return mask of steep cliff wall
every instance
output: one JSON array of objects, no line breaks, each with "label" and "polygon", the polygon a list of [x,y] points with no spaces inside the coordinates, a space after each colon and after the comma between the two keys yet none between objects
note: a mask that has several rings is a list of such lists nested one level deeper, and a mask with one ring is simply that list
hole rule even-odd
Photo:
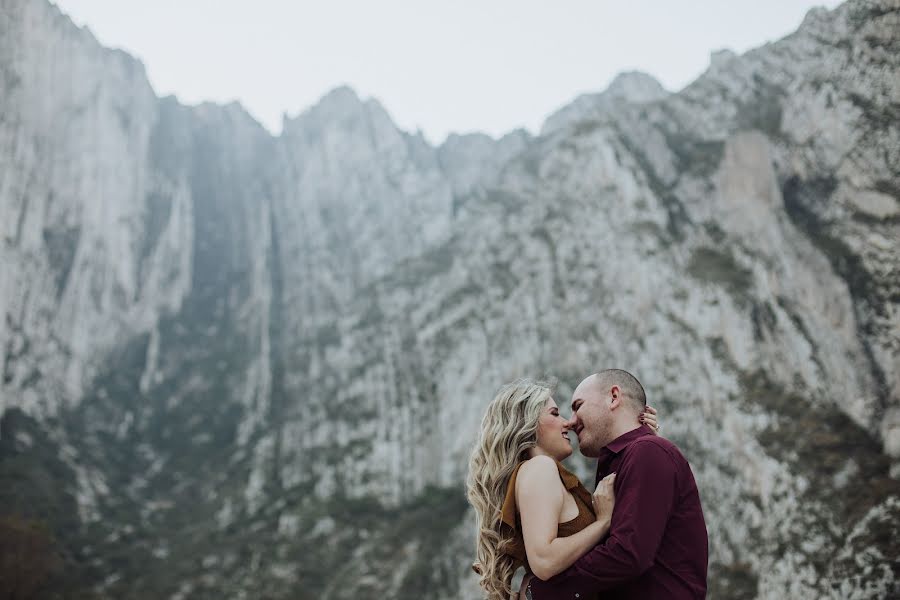
[{"label": "steep cliff wall", "polygon": [[880,598],[897,590],[900,529],[900,123],[899,14],[895,1],[851,1],[832,11],[813,10],[795,34],[741,56],[717,52],[707,72],[684,90],[669,94],[645,74],[624,74],[604,93],[581,97],[549,118],[540,136],[452,136],[439,148],[398,129],[378,103],[338,88],[271,137],[238,104],[184,107],[172,98],[156,98],[138,61],[100,45],[44,0],[3,0],[0,27],[0,313],[0,489],[0,513],[45,521],[70,567],[64,585],[97,597],[394,598],[472,598],[470,519],[461,487],[468,452],[486,404],[499,383],[521,375],[555,374],[562,403],[582,376],[602,366],[625,366],[639,375],[662,414],[665,431],[689,456],[702,492],[711,539],[710,598]]}]

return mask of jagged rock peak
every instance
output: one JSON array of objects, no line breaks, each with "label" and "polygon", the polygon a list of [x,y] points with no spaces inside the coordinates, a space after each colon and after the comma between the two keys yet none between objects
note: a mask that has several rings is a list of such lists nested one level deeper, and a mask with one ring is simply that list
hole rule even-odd
[{"label": "jagged rock peak", "polygon": [[830,11],[823,6],[814,6],[808,10],[800,26],[800,30],[804,28],[828,18]]},{"label": "jagged rock peak", "polygon": [[323,95],[313,108],[313,110],[322,110],[349,111],[356,110],[364,104],[358,93],[351,87],[347,85],[342,85],[335,88]]},{"label": "jagged rock peak", "polygon": [[525,130],[518,128],[496,139],[484,133],[450,134],[437,150],[440,163],[452,183],[454,191],[457,195],[464,196],[480,185],[488,185],[505,163],[524,149],[533,137]]},{"label": "jagged rock peak", "polygon": [[[56,40],[68,40],[74,43],[84,44],[84,52],[100,57],[112,64],[118,61],[127,72],[138,78],[147,79],[145,66],[141,59],[120,48],[104,46],[87,24],[81,25],[74,22],[67,12],[54,3],[48,1],[30,0],[3,0],[0,4],[0,37],[6,38],[5,42],[19,45],[18,60],[25,64],[31,64],[32,54],[39,49],[44,57],[48,56],[47,43]],[[54,36],[47,36],[46,31],[54,31]]]},{"label": "jagged rock peak", "polygon": [[531,137],[527,130],[521,128],[517,128],[497,138],[483,132],[457,133],[450,132],[445,140],[439,145],[439,149],[448,148],[455,148],[472,144],[478,144],[488,146],[496,144],[507,144],[512,143],[519,144],[523,140],[527,140]]},{"label": "jagged rock peak", "polygon": [[712,51],[710,55],[710,66],[716,68],[723,66],[739,56],[733,51],[724,47],[723,49]]},{"label": "jagged rock peak", "polygon": [[668,93],[658,80],[646,73],[639,71],[627,71],[617,75],[603,93],[629,102],[640,103],[655,101],[666,97]]},{"label": "jagged rock peak", "polygon": [[[247,109],[242,103],[236,100],[223,103],[204,101],[197,104],[188,106],[199,118],[209,124],[219,124],[223,126],[230,124],[238,125],[243,129],[258,129],[262,131],[267,131],[263,125]],[[176,96],[166,96],[176,102],[180,104]]]},{"label": "jagged rock peak", "polygon": [[546,135],[569,126],[580,121],[600,119],[610,114],[623,104],[641,104],[661,100],[670,94],[654,77],[639,71],[627,71],[617,75],[606,89],[602,92],[579,95],[576,99],[547,118],[541,130],[541,135]]},{"label": "jagged rock peak", "polygon": [[285,115],[283,121],[283,132],[289,132],[301,128],[307,123],[319,126],[343,122],[348,120],[367,119],[374,119],[393,122],[389,114],[380,102],[373,98],[362,99],[354,89],[346,85],[341,85],[328,92],[313,106],[303,111],[293,118]]}]

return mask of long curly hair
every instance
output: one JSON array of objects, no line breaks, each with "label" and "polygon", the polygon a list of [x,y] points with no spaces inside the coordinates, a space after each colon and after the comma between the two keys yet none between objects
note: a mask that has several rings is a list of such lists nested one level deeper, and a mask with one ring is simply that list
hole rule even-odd
[{"label": "long curly hair", "polygon": [[513,592],[511,585],[513,575],[518,565],[514,558],[505,553],[512,541],[513,533],[510,528],[501,524],[501,510],[510,478],[517,464],[528,458],[528,450],[536,446],[538,425],[542,409],[553,392],[553,384],[525,379],[521,379],[502,386],[491,402],[483,419],[479,437],[470,458],[467,482],[467,496],[476,513],[477,532],[476,537],[476,561],[472,567],[480,576],[480,584],[485,591],[487,600],[508,600]]}]

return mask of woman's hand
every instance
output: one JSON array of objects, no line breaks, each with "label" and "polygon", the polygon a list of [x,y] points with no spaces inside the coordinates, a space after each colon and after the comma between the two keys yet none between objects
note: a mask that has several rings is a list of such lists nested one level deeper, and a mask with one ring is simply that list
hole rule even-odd
[{"label": "woman's hand", "polygon": [[598,521],[610,523],[615,503],[614,485],[616,474],[613,473],[603,478],[598,484],[592,496],[593,507]]},{"label": "woman's hand", "polygon": [[658,434],[660,428],[657,417],[658,412],[654,407],[647,405],[639,417],[640,422],[649,426],[653,430],[654,434]]}]

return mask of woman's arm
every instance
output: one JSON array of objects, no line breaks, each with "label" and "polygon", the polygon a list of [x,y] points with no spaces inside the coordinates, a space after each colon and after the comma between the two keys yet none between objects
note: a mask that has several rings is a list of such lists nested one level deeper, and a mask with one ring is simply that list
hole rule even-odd
[{"label": "woman's arm", "polygon": [[[574,535],[566,537],[557,537],[560,512],[567,492],[560,479],[557,467],[552,458],[537,455],[521,467],[517,478],[516,494],[528,562],[534,574],[541,579],[547,579],[563,571],[591,549],[608,533],[612,511],[612,484],[606,480],[599,485],[609,487],[602,492],[608,501],[599,501],[598,520]],[[595,505],[598,496],[595,492]]]}]

